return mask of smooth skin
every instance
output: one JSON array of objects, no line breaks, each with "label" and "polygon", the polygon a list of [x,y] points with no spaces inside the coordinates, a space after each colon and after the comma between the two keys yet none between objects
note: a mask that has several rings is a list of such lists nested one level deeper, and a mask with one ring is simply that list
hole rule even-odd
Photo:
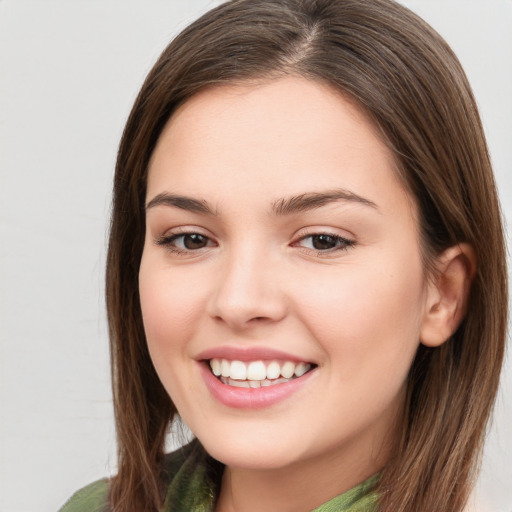
[{"label": "smooth skin", "polygon": [[[217,512],[251,512],[258,511],[301,512],[314,508],[383,469],[403,401],[407,375],[420,341],[433,347],[444,343],[461,320],[475,260],[470,248],[464,245],[451,248],[438,259],[438,277],[429,280],[422,263],[416,206],[396,174],[393,156],[368,118],[351,101],[325,85],[293,76],[265,82],[209,88],[190,99],[173,115],[161,135],[150,162],[147,193],[147,232],[140,270],[140,294],[147,341],[157,373],[183,419],[212,456],[226,464]],[[228,407],[212,397],[201,375],[200,353],[213,347],[270,347],[316,365],[306,383],[290,396],[269,407],[250,409]],[[171,201],[154,200],[167,196]]]}]

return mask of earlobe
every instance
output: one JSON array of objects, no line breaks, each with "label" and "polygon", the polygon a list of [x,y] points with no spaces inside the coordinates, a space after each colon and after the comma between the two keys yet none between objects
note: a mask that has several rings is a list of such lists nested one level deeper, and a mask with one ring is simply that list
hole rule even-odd
[{"label": "earlobe", "polygon": [[464,243],[449,248],[442,253],[437,260],[436,265],[437,272],[428,285],[424,316],[420,334],[420,340],[422,344],[431,347],[439,346],[449,339],[456,330],[466,313],[471,282],[476,271],[476,256],[471,245]]}]

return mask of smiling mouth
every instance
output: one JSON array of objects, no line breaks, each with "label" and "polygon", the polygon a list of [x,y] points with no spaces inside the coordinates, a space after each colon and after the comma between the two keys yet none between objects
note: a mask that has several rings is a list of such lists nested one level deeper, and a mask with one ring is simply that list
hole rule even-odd
[{"label": "smiling mouth", "polygon": [[261,360],[251,361],[230,360],[217,358],[213,358],[208,361],[212,373],[224,384],[235,387],[252,388],[268,387],[287,382],[301,377],[312,370],[316,365],[304,362],[282,361],[265,361]]}]

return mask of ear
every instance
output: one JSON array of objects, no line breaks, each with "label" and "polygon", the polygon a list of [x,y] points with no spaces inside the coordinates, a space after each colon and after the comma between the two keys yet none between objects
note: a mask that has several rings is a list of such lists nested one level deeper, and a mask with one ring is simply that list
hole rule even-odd
[{"label": "ear", "polygon": [[436,274],[432,277],[427,290],[426,307],[420,334],[421,343],[430,347],[437,347],[446,342],[456,330],[466,313],[470,286],[476,270],[476,256],[471,245],[464,243],[450,248],[443,252],[436,260]]}]

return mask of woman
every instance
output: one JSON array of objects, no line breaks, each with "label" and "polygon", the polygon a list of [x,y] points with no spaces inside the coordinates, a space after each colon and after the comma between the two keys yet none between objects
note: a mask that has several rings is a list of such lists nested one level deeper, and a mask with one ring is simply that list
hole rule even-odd
[{"label": "woman", "polygon": [[[107,273],[107,290],[119,459],[118,476],[83,489],[63,510],[229,510],[461,511],[467,500],[498,383],[505,337],[507,293],[503,235],[493,177],[477,109],[461,66],[444,41],[413,13],[389,0],[236,0],[219,6],[185,29],[164,52],[145,81],[126,126],[118,156]],[[198,439],[180,451],[165,457],[164,446],[170,424],[179,414]]]}]

